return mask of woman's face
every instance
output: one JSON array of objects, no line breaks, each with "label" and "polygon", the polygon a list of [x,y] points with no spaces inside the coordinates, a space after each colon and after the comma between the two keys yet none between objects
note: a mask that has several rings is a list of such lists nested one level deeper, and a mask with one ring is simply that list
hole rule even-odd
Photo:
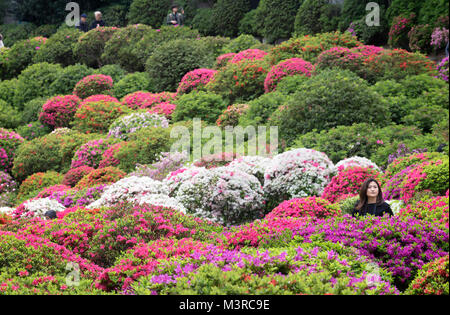
[{"label": "woman's face", "polygon": [[371,182],[368,187],[367,192],[367,197],[370,198],[374,198],[378,197],[379,193],[379,189],[377,184],[375,182]]}]

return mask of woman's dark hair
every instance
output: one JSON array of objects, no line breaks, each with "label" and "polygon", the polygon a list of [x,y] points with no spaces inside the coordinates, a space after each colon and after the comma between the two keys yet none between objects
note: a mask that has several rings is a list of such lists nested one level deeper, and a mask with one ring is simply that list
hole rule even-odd
[{"label": "woman's dark hair", "polygon": [[365,208],[368,202],[367,193],[369,186],[373,181],[377,184],[379,191],[376,204],[380,205],[384,203],[383,193],[382,192],[381,187],[378,181],[372,178],[367,180],[366,180],[364,184],[363,184],[359,194],[360,198],[360,200],[356,207],[356,211],[361,211],[361,209]]}]

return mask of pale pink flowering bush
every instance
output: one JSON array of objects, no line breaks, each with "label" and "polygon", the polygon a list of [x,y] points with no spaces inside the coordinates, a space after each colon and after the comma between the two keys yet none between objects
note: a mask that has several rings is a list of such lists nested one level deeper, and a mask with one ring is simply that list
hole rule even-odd
[{"label": "pale pink flowering bush", "polygon": [[96,75],[91,75],[84,78],[77,83],[74,89],[73,94],[83,99],[84,99],[90,96],[101,94],[112,94],[113,84],[113,79],[109,76],[104,75],[100,74],[94,74]]},{"label": "pale pink flowering bush", "polygon": [[203,167],[199,167],[193,166],[188,168],[181,168],[171,173],[163,180],[164,184],[168,187],[170,196],[175,197],[181,185],[185,182],[189,180],[199,173],[204,171],[206,169]]},{"label": "pale pink flowering bush", "polygon": [[156,114],[160,116],[163,116],[170,120],[177,106],[177,105],[169,103],[170,102],[163,102],[153,106],[152,108],[148,109],[148,112],[152,114]]},{"label": "pale pink flowering bush", "polygon": [[310,77],[314,67],[311,63],[304,60],[300,58],[293,58],[282,62],[272,67],[272,68],[267,75],[264,85],[266,93],[273,92],[276,88],[278,84],[284,77],[298,75],[305,75],[306,77]]},{"label": "pale pink flowering bush", "polygon": [[449,40],[449,31],[448,29],[444,27],[445,28],[436,28],[433,32],[431,38],[432,36],[431,43],[429,43],[437,49],[445,48],[445,46]]},{"label": "pale pink flowering bush", "polygon": [[74,116],[80,105],[81,99],[75,95],[67,95],[65,96],[56,96],[48,100],[43,106],[42,111],[39,117],[39,121],[48,126],[52,128],[60,128],[69,127],[72,120],[73,120]]},{"label": "pale pink flowering bush", "polygon": [[221,55],[216,59],[216,68],[219,69],[225,67],[236,55],[236,53],[229,53]]},{"label": "pale pink flowering bush", "polygon": [[295,199],[284,201],[265,217],[265,219],[290,218],[302,218],[302,217],[323,219],[340,215],[341,213],[338,206],[330,204],[327,200],[315,197],[309,197],[307,198]]},{"label": "pale pink flowering bush", "polygon": [[285,152],[275,156],[265,173],[265,179],[264,190],[271,204],[278,204],[283,201],[295,198],[301,198],[311,196],[321,196],[335,172],[335,166],[325,153],[303,148]]},{"label": "pale pink flowering bush", "polygon": [[97,140],[93,140],[81,146],[79,150],[77,150],[72,161],[71,168],[73,169],[78,168],[82,166],[89,166],[94,168],[98,168],[100,163],[103,158],[104,152],[110,148],[111,144],[105,139],[99,139]]},{"label": "pale pink flowering bush", "polygon": [[151,108],[156,105],[166,102],[173,102],[176,98],[176,94],[167,92],[157,93],[152,93],[140,91],[129,94],[122,99],[122,105],[126,106],[132,109],[144,109]]},{"label": "pale pink flowering bush", "polygon": [[104,168],[112,166],[118,166],[120,162],[120,161],[113,156],[123,147],[128,143],[126,142],[120,142],[113,145],[103,153],[102,158],[102,159],[99,164],[99,168]]},{"label": "pale pink flowering bush", "polygon": [[341,161],[336,164],[336,170],[337,168],[340,172],[341,166],[344,169],[357,166],[365,168],[371,168],[375,170],[380,171],[380,169],[375,163],[368,159],[363,157],[355,156]]},{"label": "pale pink flowering bush", "polygon": [[230,62],[235,64],[240,62],[243,60],[251,60],[249,61],[261,60],[265,58],[268,54],[267,52],[257,49],[249,49],[243,51],[236,54]]},{"label": "pale pink flowering bush", "polygon": [[186,94],[203,87],[207,85],[214,77],[217,72],[216,70],[201,68],[187,73],[182,79],[179,85],[177,92],[179,95]]}]

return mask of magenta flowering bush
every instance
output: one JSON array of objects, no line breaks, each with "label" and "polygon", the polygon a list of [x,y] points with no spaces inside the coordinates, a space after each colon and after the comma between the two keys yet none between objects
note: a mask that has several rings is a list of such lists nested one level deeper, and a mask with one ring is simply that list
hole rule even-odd
[{"label": "magenta flowering bush", "polygon": [[221,55],[216,59],[216,68],[219,69],[225,67],[236,55],[236,53],[229,53]]},{"label": "magenta flowering bush", "polygon": [[12,131],[6,129],[0,128],[0,170],[8,173],[11,169],[13,165],[13,161],[15,156],[15,152],[21,143],[25,141],[20,135]]},{"label": "magenta flowering bush", "polygon": [[447,82],[449,82],[449,57],[447,56],[439,63],[437,67],[437,71],[439,72],[438,76],[442,79]]},{"label": "magenta flowering bush", "polygon": [[0,208],[3,207],[7,207],[11,206],[15,195],[17,192],[18,184],[14,180],[9,174],[2,171],[0,171]]},{"label": "magenta flowering bush", "polygon": [[236,54],[230,61],[232,63],[238,63],[242,61],[243,60],[248,60],[252,61],[261,60],[265,58],[268,54],[268,53],[259,49],[247,49]]},{"label": "magenta flowering bush", "polygon": [[101,94],[106,94],[104,95],[112,94],[113,84],[113,79],[109,76],[104,75],[100,74],[94,74],[96,75],[91,75],[84,78],[76,84],[74,89],[73,94],[78,96],[79,98],[84,99],[90,96]]},{"label": "magenta flowering bush", "polygon": [[114,144],[108,149],[103,153],[102,158],[99,164],[99,168],[105,168],[111,166],[118,166],[120,162],[119,160],[114,157],[116,153],[120,151],[121,148],[125,146],[128,142],[121,142]]},{"label": "magenta flowering bush", "polygon": [[315,218],[321,219],[339,215],[342,213],[337,206],[333,205],[329,202],[327,200],[315,197],[307,197],[309,198],[304,198],[288,200],[283,202],[267,215],[266,215],[265,219],[288,218],[290,217],[295,218],[299,218],[303,217],[316,219]]},{"label": "magenta flowering bush", "polygon": [[264,85],[266,94],[272,92],[276,89],[278,83],[284,78],[288,76],[301,75],[308,77],[310,77],[315,67],[310,63],[300,58],[293,58],[285,61],[281,62],[273,67],[272,68],[267,75]]},{"label": "magenta flowering bush", "polygon": [[216,70],[201,68],[203,69],[197,69],[193,71],[187,73],[182,79],[179,85],[177,92],[179,95],[186,94],[194,90],[197,90],[207,85],[214,77],[217,72]]},{"label": "magenta flowering bush", "polygon": [[48,126],[54,129],[68,127],[70,127],[70,124],[73,119],[76,112],[80,106],[81,99],[75,95],[67,95],[65,96],[57,96],[50,99],[43,105],[42,111],[39,117],[39,121]]},{"label": "magenta flowering bush", "polygon": [[163,102],[153,106],[152,108],[148,109],[148,112],[152,114],[156,114],[160,116],[164,116],[166,118],[170,120],[172,119],[172,116],[175,111],[177,106],[176,104],[172,104],[168,102]]},{"label": "magenta flowering bush", "polygon": [[104,152],[110,148],[112,144],[106,139],[100,139],[96,140],[93,140],[81,146],[79,150],[76,151],[72,160],[71,169],[78,168],[82,166],[88,166],[94,168],[98,168],[101,161],[102,161]]},{"label": "magenta flowering bush", "polygon": [[122,101],[122,105],[126,106],[132,109],[143,109],[152,108],[152,107],[165,102],[173,102],[176,98],[176,94],[172,93],[164,92],[155,94],[146,92],[139,91],[128,95],[124,97]]},{"label": "magenta flowering bush", "polygon": [[397,48],[401,48],[405,49],[409,48],[409,41],[408,34],[414,25],[414,23],[416,16],[413,12],[408,16],[399,16],[394,18],[392,25],[389,32],[389,38],[388,42],[390,47]]},{"label": "magenta flowering bush", "polygon": [[346,168],[342,166],[338,168],[338,174],[332,178],[330,183],[326,186],[323,195],[322,193],[322,198],[334,203],[341,199],[343,195],[358,195],[361,188],[364,182],[368,179],[374,179],[379,180],[381,174],[376,170],[372,168],[365,168],[357,166]]},{"label": "magenta flowering bush", "polygon": [[72,187],[75,187],[78,182],[85,176],[92,172],[95,169],[89,166],[84,165],[74,168],[73,168],[67,172],[64,176],[64,180],[63,180],[62,184],[65,185]]}]

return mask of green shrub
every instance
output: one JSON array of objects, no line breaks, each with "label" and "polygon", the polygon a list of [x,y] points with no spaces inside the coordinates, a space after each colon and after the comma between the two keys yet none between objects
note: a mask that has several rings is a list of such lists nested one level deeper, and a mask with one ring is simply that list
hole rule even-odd
[{"label": "green shrub", "polygon": [[72,65],[64,68],[60,74],[54,82],[50,86],[50,95],[67,95],[72,93],[77,83],[84,78],[93,74],[94,74],[94,70],[92,68],[88,68],[86,65],[76,64],[77,65]]},{"label": "green shrub", "polygon": [[200,68],[211,68],[214,62],[212,54],[205,45],[201,45],[198,40],[182,39],[168,42],[163,44],[154,50],[153,54],[149,58],[146,63],[146,70],[150,77],[159,78],[155,82],[155,87],[160,91],[175,91],[179,83],[185,74],[193,70]]},{"label": "green shrub", "polygon": [[139,62],[138,58],[135,54],[135,49],[134,48],[147,32],[152,29],[148,26],[140,24],[138,25],[132,25],[118,30],[106,44],[101,58],[104,64],[116,64],[120,66],[128,72],[144,71],[144,64]]},{"label": "green shrub", "polygon": [[407,115],[403,119],[404,125],[416,126],[420,129],[425,133],[431,133],[433,126],[441,121],[442,117],[448,117],[449,113],[448,109],[444,109],[440,106],[435,106],[423,105],[413,110]]},{"label": "green shrub", "polygon": [[347,214],[352,215],[353,212],[355,208],[356,203],[359,201],[359,196],[354,196],[356,197],[349,197],[342,200],[338,201],[338,206],[342,212],[343,214]]},{"label": "green shrub", "polygon": [[297,75],[293,76],[287,76],[281,79],[276,88],[276,91],[282,94],[287,95],[293,94],[296,93],[305,82],[306,81],[310,79],[310,78],[303,75]]},{"label": "green shrub", "polygon": [[254,126],[265,125],[270,117],[276,109],[285,104],[289,99],[289,97],[279,92],[274,92],[265,94],[254,100],[249,103],[249,108],[241,118],[240,117],[239,123],[245,126],[252,125]]},{"label": "green shrub", "polygon": [[30,141],[31,140],[42,137],[52,132],[52,129],[47,126],[43,125],[41,122],[36,120],[28,123],[17,128],[16,131],[19,134],[25,139]]},{"label": "green shrub", "polygon": [[67,29],[63,29],[59,31],[48,39],[46,43],[37,53],[34,57],[33,60],[35,63],[40,62],[56,63],[60,64],[64,67],[75,64],[77,60],[74,55],[73,50],[79,38],[83,34],[77,29],[73,29],[69,28]]},{"label": "green shrub", "polygon": [[88,66],[97,68],[102,66],[101,57],[103,53],[106,44],[108,40],[112,38],[113,34],[117,31],[117,28],[107,27],[101,27],[89,31],[80,36],[75,46],[73,51],[77,59],[82,63]]},{"label": "green shrub", "polygon": [[417,98],[421,96],[424,92],[428,92],[434,89],[442,89],[448,87],[448,84],[444,82],[444,81],[426,74],[422,74],[418,75],[412,75],[407,77],[400,81],[401,87],[402,85],[401,92],[402,94],[410,98]]},{"label": "green shrub", "polygon": [[39,26],[33,31],[32,35],[35,36],[40,36],[44,37],[49,38],[56,33],[58,29],[58,25],[54,24],[45,24]]},{"label": "green shrub", "polygon": [[21,115],[22,115],[22,121],[24,124],[39,120],[39,114],[41,113],[43,105],[44,105],[47,100],[47,98],[41,97],[34,99],[25,103],[23,111]]},{"label": "green shrub", "polygon": [[330,129],[339,125],[351,125],[356,122],[364,123],[363,122],[386,125],[390,120],[390,115],[388,111],[388,106],[384,99],[378,94],[370,90],[368,83],[354,74],[348,71],[334,70],[327,70],[320,73],[311,80],[308,80],[283,108],[275,113],[273,117],[275,123],[279,123],[280,131],[280,136],[289,143],[299,135],[315,130],[323,130]]},{"label": "green shrub", "polygon": [[17,88],[18,80],[16,79],[10,79],[12,80],[8,80],[0,81],[0,99],[5,101],[10,104],[14,104],[14,97],[15,91]]},{"label": "green shrub", "polygon": [[139,23],[148,25],[154,28],[158,28],[165,23],[165,18],[170,8],[171,2],[170,0],[133,0],[128,13],[127,16],[129,24],[139,24]]},{"label": "green shrub", "polygon": [[100,101],[96,102],[90,102],[81,106],[77,111],[74,119],[72,123],[74,130],[77,130],[83,133],[106,133],[113,122],[121,116],[130,113],[130,109],[122,104],[110,101]]},{"label": "green shrub", "polygon": [[412,14],[418,15],[423,2],[421,1],[396,0],[393,0],[391,4],[387,10],[386,14],[388,18],[389,24],[392,25],[392,23],[395,17],[402,16],[408,16]]},{"label": "green shrub", "polygon": [[341,13],[341,8],[339,4],[335,4],[333,1],[327,0],[307,0],[302,3],[298,10],[295,20],[295,31],[297,35],[309,35],[328,32],[336,30],[339,22],[339,17]]},{"label": "green shrub", "polygon": [[195,16],[192,21],[191,26],[195,29],[199,31],[199,33],[205,36],[215,36],[217,33],[215,27],[214,29],[213,17],[212,12],[214,11],[210,8],[200,8]]},{"label": "green shrub", "polygon": [[181,96],[175,103],[177,106],[173,114],[172,119],[174,122],[190,120],[196,118],[200,118],[205,121],[214,124],[223,111],[227,106],[221,96],[211,93],[200,91],[196,91]]},{"label": "green shrub", "polygon": [[108,76],[110,76],[113,80],[113,82],[117,82],[121,80],[128,73],[118,65],[116,64],[110,64],[102,67],[101,68],[94,71],[94,74],[102,74]]},{"label": "green shrub", "polygon": [[13,129],[19,126],[21,122],[21,114],[13,107],[6,102],[0,99],[0,128]]},{"label": "green shrub", "polygon": [[218,35],[230,37],[235,37],[238,33],[239,22],[250,9],[250,0],[217,0],[217,2],[214,6],[212,12],[212,20],[214,28]]},{"label": "green shrub", "polygon": [[93,139],[96,135],[88,135],[79,133],[75,131],[71,131],[63,135],[55,134],[51,134],[25,142],[19,146],[16,152],[12,173],[17,179],[22,180],[35,173],[41,172],[54,171],[62,173],[66,173],[70,168],[73,155],[80,146]]},{"label": "green shrub", "polygon": [[429,0],[423,1],[419,13],[419,23],[424,24],[433,24],[439,17],[444,16],[448,16],[449,10],[449,5],[448,1],[444,0]]},{"label": "green shrub", "polygon": [[45,46],[46,39],[41,37],[37,37],[35,38],[27,39],[17,42],[9,49],[8,54],[8,59],[6,63],[6,67],[10,78],[18,76],[23,70],[33,63],[33,58],[43,46]]},{"label": "green shrub", "polygon": [[0,49],[0,82],[1,84],[1,80],[5,80],[11,77],[11,76],[8,70],[8,53],[9,55],[10,48],[8,48],[4,47]]},{"label": "green shrub", "polygon": [[13,46],[17,42],[29,38],[30,36],[36,28],[35,24],[29,23],[21,23],[19,24],[14,23],[10,24],[6,24],[0,25],[0,32],[4,38],[4,44],[7,48]]},{"label": "green shrub", "polygon": [[126,17],[128,9],[128,5],[130,1],[125,1],[127,2],[126,6],[125,4],[119,4],[121,3],[114,4],[101,8],[100,11],[102,12],[103,20],[107,22],[109,26],[116,27],[125,27],[127,24],[127,17]]},{"label": "green shrub", "polygon": [[147,128],[139,131],[131,135],[128,143],[120,148],[114,155],[114,158],[120,161],[118,167],[125,172],[129,173],[135,170],[136,164],[149,165],[157,161],[162,151],[163,152],[169,152],[172,140],[170,136],[170,130],[166,128]]},{"label": "green shrub", "polygon": [[[272,42],[279,39],[290,38],[294,30],[294,26],[296,18],[295,15],[304,1],[302,0],[262,0],[259,5],[256,15],[256,20],[263,24],[259,32],[270,42]],[[259,23],[255,21],[256,26]]]},{"label": "green shrub", "polygon": [[20,186],[18,194],[16,199],[16,203],[19,204],[23,202],[32,198],[36,197],[39,192],[46,188],[56,185],[61,184],[63,180],[63,175],[60,174],[54,171],[49,171],[45,173],[36,173],[27,177]]},{"label": "green shrub", "polygon": [[47,97],[51,96],[50,85],[59,77],[62,72],[62,66],[55,64],[50,64],[45,62],[43,63],[39,63],[32,65],[23,71],[18,78],[17,86],[14,97],[14,106],[21,110],[23,109],[25,103],[39,97]]},{"label": "green shrub", "polygon": [[434,29],[433,25],[427,24],[425,25],[417,25],[412,28],[408,34],[409,42],[409,48],[414,52],[421,52],[425,54],[431,54],[433,47],[432,49],[430,38],[433,33]]},{"label": "green shrub", "polygon": [[153,90],[151,81],[147,73],[143,72],[134,72],[136,73],[129,74],[124,77],[114,85],[113,93],[116,98],[120,99],[129,94],[139,91],[151,91]]},{"label": "green shrub", "polygon": [[222,53],[223,48],[231,42],[231,39],[227,37],[213,36],[205,36],[207,37],[202,37],[198,39],[198,41],[206,46],[208,51],[212,53],[214,58],[215,58],[219,57]]},{"label": "green shrub", "polygon": [[260,36],[262,32],[261,33],[261,28],[258,27],[258,25],[262,25],[262,21],[258,21],[258,9],[254,9],[246,13],[242,19],[239,23],[239,35],[246,34],[254,36]]},{"label": "green shrub", "polygon": [[255,45],[260,44],[260,41],[251,35],[250,35],[243,34],[238,37],[234,39],[228,44],[224,46],[222,50],[222,54],[233,53],[238,53],[245,50],[249,49]]}]

